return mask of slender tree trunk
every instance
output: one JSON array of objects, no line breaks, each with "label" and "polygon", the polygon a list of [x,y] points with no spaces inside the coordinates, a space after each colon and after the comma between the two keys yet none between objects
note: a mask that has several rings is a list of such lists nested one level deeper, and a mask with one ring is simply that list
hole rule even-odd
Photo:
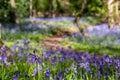
[{"label": "slender tree trunk", "polygon": [[0,49],[3,44],[2,40],[1,36],[2,37],[1,31],[3,30],[1,28],[2,26],[0,22]]},{"label": "slender tree trunk", "polygon": [[55,17],[54,14],[54,0],[50,0],[49,9],[49,17]]},{"label": "slender tree trunk", "polygon": [[2,39],[0,37],[0,49],[2,47],[3,43]]},{"label": "slender tree trunk", "polygon": [[2,30],[2,24],[0,22],[0,39],[2,39],[2,32],[1,34]]},{"label": "slender tree trunk", "polygon": [[19,20],[17,12],[17,8],[16,5],[15,0],[10,0],[11,7],[14,13],[13,16],[14,14],[14,20],[16,24],[19,24]]},{"label": "slender tree trunk", "polygon": [[87,1],[85,0],[83,0],[82,7],[81,5],[80,13],[76,16],[74,21],[76,24],[79,30],[82,34],[84,37],[89,37],[88,34],[87,35],[84,31],[84,28],[82,27],[81,26],[80,22],[79,22],[82,15],[86,6]]},{"label": "slender tree trunk", "polygon": [[2,25],[1,24],[0,22],[0,49],[3,44],[1,31],[2,31],[1,28]]},{"label": "slender tree trunk", "polygon": [[55,15],[59,16],[63,16],[61,14],[61,8],[60,1],[58,0],[56,0],[57,8],[58,9],[56,13],[58,13]]},{"label": "slender tree trunk", "polygon": [[32,18],[33,14],[32,16],[32,0],[30,0],[30,16],[28,17]]}]

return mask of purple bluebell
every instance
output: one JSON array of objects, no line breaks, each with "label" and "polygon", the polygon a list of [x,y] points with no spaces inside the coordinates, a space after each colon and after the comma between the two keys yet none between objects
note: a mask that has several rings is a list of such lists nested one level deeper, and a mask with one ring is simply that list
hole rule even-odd
[{"label": "purple bluebell", "polygon": [[19,71],[15,71],[14,75],[13,76],[13,80],[18,80],[18,78],[20,74],[20,72]]},{"label": "purple bluebell", "polygon": [[19,46],[19,52],[22,53],[24,52],[24,48],[21,46]]},{"label": "purple bluebell", "polygon": [[38,71],[36,67],[35,69],[34,67],[33,76],[37,76],[38,75]]},{"label": "purple bluebell", "polygon": [[65,71],[67,73],[69,73],[70,69],[71,68],[66,68]]},{"label": "purple bluebell", "polygon": [[57,76],[55,74],[54,79],[55,80],[57,80]]},{"label": "purple bluebell", "polygon": [[51,54],[51,50],[48,50],[44,52],[45,57],[48,58]]},{"label": "purple bluebell", "polygon": [[4,63],[6,66],[9,66],[10,64],[11,63],[7,61],[7,57],[5,56],[0,56],[0,62]]},{"label": "purple bluebell", "polygon": [[59,62],[64,62],[65,60],[65,58],[63,57],[58,57]]},{"label": "purple bluebell", "polygon": [[102,74],[104,73],[104,67],[100,65],[99,70],[101,75]]},{"label": "purple bluebell", "polygon": [[52,64],[55,64],[56,62],[56,57],[52,57],[51,60]]},{"label": "purple bluebell", "polygon": [[98,80],[100,80],[101,74],[99,70],[97,73]]},{"label": "purple bluebell", "polygon": [[13,76],[13,80],[18,80],[18,76],[14,75],[16,76]]},{"label": "purple bluebell", "polygon": [[64,77],[64,75],[61,70],[60,72],[59,70],[58,75],[58,80],[62,80]]},{"label": "purple bluebell", "polygon": [[72,68],[75,73],[77,73],[77,67],[73,64],[72,63]]},{"label": "purple bluebell", "polygon": [[20,53],[19,51],[18,56],[21,57],[22,55],[21,51]]},{"label": "purple bluebell", "polygon": [[42,61],[41,57],[37,57],[37,61],[40,65],[42,62]]},{"label": "purple bluebell", "polygon": [[2,56],[6,56],[6,49],[5,45],[2,45],[1,50]]},{"label": "purple bluebell", "polygon": [[23,38],[23,43],[25,48],[28,48],[30,42],[28,41],[30,40],[24,39]]},{"label": "purple bluebell", "polygon": [[105,80],[109,80],[109,76],[108,73],[105,73]]},{"label": "purple bluebell", "polygon": [[50,76],[50,68],[47,68],[44,73],[47,80]]},{"label": "purple bluebell", "polygon": [[37,60],[37,56],[36,55],[32,55],[31,59],[30,57],[30,62],[33,63],[35,63]]}]

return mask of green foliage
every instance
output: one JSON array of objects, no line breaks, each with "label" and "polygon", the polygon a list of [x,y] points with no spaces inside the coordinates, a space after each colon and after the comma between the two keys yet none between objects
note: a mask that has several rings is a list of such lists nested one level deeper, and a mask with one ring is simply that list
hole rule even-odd
[{"label": "green foliage", "polygon": [[[80,38],[81,37],[77,38],[69,37],[70,38],[66,38],[63,42],[62,45],[66,47],[71,46],[72,48],[73,49],[79,51],[88,52],[92,54],[93,53],[94,54],[95,53],[100,54],[104,54],[104,53],[109,55],[113,55],[111,56],[115,55],[119,55],[120,49],[119,51],[120,45],[102,45],[101,46],[100,41],[97,40],[97,43],[96,41],[90,42],[89,40]],[[105,38],[104,41],[106,41]],[[95,37],[94,39],[96,39]]]},{"label": "green foliage", "polygon": [[82,6],[81,6],[83,2],[83,0],[79,0],[73,1],[75,0],[70,0],[71,5],[71,9],[77,16],[80,12],[80,10]]},{"label": "green foliage", "polygon": [[11,19],[10,18],[8,15],[10,14],[11,10],[10,11],[10,6],[7,0],[0,0],[0,22],[5,22]]},{"label": "green foliage", "polygon": [[[13,9],[12,9],[10,4],[10,0],[1,0],[0,3],[0,22],[14,22],[14,18],[13,20],[14,16],[14,12]],[[27,0],[16,0],[17,13],[19,18],[28,17],[29,15],[29,1]]]},{"label": "green foliage", "polygon": [[37,9],[35,10],[43,12],[48,11],[49,5],[49,1],[51,0],[33,0],[33,9]]},{"label": "green foliage", "polygon": [[107,9],[106,5],[104,4],[104,0],[87,0],[87,3],[85,11],[86,10],[89,14],[90,12],[94,15],[96,15],[96,14],[100,15],[103,14],[101,15],[105,14],[105,13]]},{"label": "green foliage", "polygon": [[[52,7],[53,11],[52,9],[53,12],[58,14],[58,13],[62,14],[67,13],[68,15],[72,13],[72,14],[74,13],[76,15],[80,14],[80,9],[81,11],[82,5],[84,0],[64,0],[62,1],[58,0],[54,0],[53,9]],[[86,0],[86,3],[85,8],[83,12],[82,16],[85,15],[102,16],[100,15],[104,16],[102,17],[107,16],[107,8],[106,1],[102,0]],[[13,17],[13,12],[10,5],[10,0],[0,0],[0,21],[5,21],[3,22],[10,21],[12,20],[14,16]],[[20,18],[29,17],[30,7],[30,1],[28,0],[16,0],[17,13],[19,17]],[[43,12],[44,15],[47,11],[49,13],[50,0],[32,0],[33,11],[34,10],[36,10],[36,14],[38,12]]]},{"label": "green foliage", "polygon": [[16,0],[16,2],[17,12],[20,18],[27,17],[29,16],[29,8],[30,2],[27,0]]}]

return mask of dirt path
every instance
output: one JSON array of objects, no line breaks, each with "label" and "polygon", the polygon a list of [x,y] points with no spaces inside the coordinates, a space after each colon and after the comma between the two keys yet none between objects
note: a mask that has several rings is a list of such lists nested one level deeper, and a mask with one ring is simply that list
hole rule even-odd
[{"label": "dirt path", "polygon": [[62,37],[55,36],[51,36],[53,37],[49,37],[44,41],[43,42],[44,47],[48,49],[53,48],[51,49],[55,50],[57,46],[62,47],[60,44],[61,44],[61,42],[65,39],[61,36]]},{"label": "dirt path", "polygon": [[59,48],[65,48],[65,47],[61,45],[61,43],[64,39],[63,35],[64,36],[65,35],[69,35],[77,32],[78,31],[73,31],[69,30],[65,32],[59,31],[56,33],[57,34],[51,37],[48,37],[47,39],[43,41],[43,44],[45,48],[50,49],[50,48],[54,50],[57,49],[55,48],[59,46]]}]

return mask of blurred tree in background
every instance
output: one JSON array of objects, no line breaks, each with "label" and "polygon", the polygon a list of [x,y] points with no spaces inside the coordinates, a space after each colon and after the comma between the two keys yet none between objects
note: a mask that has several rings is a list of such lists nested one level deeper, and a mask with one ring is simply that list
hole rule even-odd
[{"label": "blurred tree in background", "polygon": [[119,20],[120,12],[120,1],[118,0],[0,0],[0,22],[11,22],[15,23],[17,19],[19,19],[26,18],[30,16],[37,17],[48,17],[65,16],[76,16],[75,22],[78,18],[79,20],[81,16],[96,16],[102,18],[103,18],[103,22],[108,22],[110,26],[114,25],[115,24],[120,24]]},{"label": "blurred tree in background", "polygon": [[107,4],[108,12],[108,19],[109,27],[111,28],[116,24],[120,25],[120,10],[119,12],[120,8],[120,0],[109,0],[105,3]]},{"label": "blurred tree in background", "polygon": [[10,21],[10,17],[7,16],[11,13],[11,11],[10,5],[7,0],[0,0],[0,22],[5,22]]}]

